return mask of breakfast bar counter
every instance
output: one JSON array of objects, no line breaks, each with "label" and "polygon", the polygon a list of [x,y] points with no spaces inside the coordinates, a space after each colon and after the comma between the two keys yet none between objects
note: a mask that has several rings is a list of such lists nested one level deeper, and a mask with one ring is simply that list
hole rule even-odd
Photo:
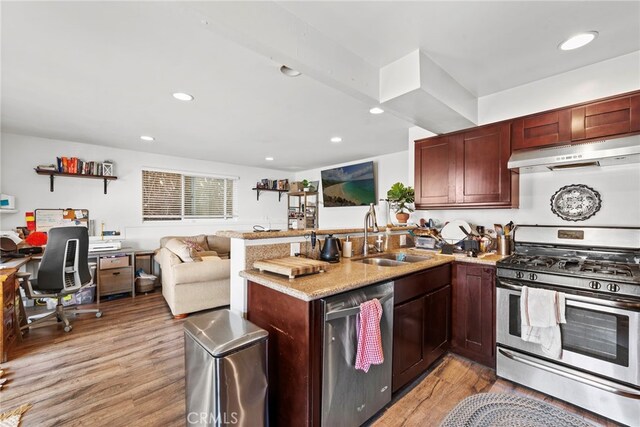
[{"label": "breakfast bar counter", "polygon": [[[409,263],[399,266],[389,267],[366,264],[359,262],[360,258],[342,258],[340,262],[335,264],[330,264],[325,272],[303,276],[291,279],[285,276],[253,269],[240,272],[241,277],[264,286],[304,301],[311,301],[362,287],[367,285],[397,278],[452,262],[462,262],[489,265],[493,265],[505,256],[493,254],[488,254],[480,258],[473,258],[460,255],[444,255],[428,251],[413,249],[405,249],[392,252],[401,252],[413,255],[426,256],[431,258],[424,261]],[[370,258],[376,257],[375,253]]]}]

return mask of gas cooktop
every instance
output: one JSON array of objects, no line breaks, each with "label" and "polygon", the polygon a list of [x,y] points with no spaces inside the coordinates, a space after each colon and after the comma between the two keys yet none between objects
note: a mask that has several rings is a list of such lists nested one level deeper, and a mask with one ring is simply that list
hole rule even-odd
[{"label": "gas cooktop", "polygon": [[562,257],[522,254],[516,254],[498,262],[498,266],[502,267],[528,271],[537,271],[550,273],[607,279],[614,279],[617,281],[640,284],[640,265],[634,263],[608,260],[587,259],[576,257]]}]

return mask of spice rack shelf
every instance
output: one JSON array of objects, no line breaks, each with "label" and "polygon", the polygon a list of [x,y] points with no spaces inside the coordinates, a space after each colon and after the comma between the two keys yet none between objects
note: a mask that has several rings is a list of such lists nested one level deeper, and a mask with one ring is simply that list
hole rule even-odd
[{"label": "spice rack shelf", "polygon": [[50,192],[54,192],[54,177],[58,176],[62,177],[83,178],[95,179],[99,179],[103,180],[104,186],[104,194],[107,194],[107,186],[109,181],[117,180],[117,176],[94,175],[80,174],[76,174],[60,172],[46,170],[42,170],[34,169],[38,175],[48,175],[50,178]]}]

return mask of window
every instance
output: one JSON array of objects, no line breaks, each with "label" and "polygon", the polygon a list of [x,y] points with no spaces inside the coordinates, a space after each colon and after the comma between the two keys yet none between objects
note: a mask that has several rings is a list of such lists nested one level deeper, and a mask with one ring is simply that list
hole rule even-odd
[{"label": "window", "polygon": [[238,178],[222,177],[183,173],[147,170],[142,170],[142,177],[143,221],[160,221],[198,219],[228,219],[234,217],[235,182]]}]

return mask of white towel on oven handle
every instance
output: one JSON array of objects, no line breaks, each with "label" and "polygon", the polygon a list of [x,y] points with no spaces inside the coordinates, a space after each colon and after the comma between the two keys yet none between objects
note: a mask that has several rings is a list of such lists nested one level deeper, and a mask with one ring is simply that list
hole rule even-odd
[{"label": "white towel on oven handle", "polygon": [[560,358],[562,354],[562,348],[560,324],[566,323],[565,310],[565,297],[564,293],[542,289],[523,286],[521,294],[521,338],[525,341],[541,344],[542,352],[551,357]]}]

